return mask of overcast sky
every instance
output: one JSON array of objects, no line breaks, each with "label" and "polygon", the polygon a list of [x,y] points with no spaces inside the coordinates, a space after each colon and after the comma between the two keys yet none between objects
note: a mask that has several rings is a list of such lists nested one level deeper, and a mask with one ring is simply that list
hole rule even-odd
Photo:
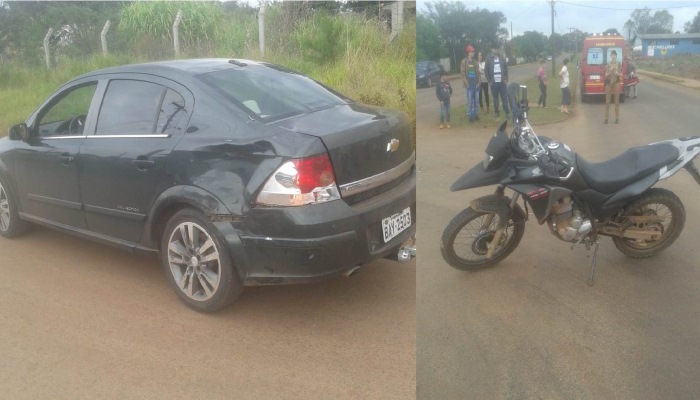
[{"label": "overcast sky", "polygon": [[[683,28],[685,23],[693,19],[700,9],[700,0],[692,1],[614,1],[563,0],[555,2],[555,12],[554,29],[556,33],[564,34],[570,32],[569,28],[576,28],[589,33],[595,33],[602,32],[610,28],[615,28],[622,33],[623,24],[629,19],[634,9],[647,7],[652,9],[652,16],[655,9],[667,9],[674,17],[674,24],[673,31],[684,32]],[[512,32],[514,36],[522,35],[526,31],[539,31],[549,36],[551,32],[551,7],[549,1],[543,0],[530,1],[512,0],[487,0],[477,1],[466,0],[462,1],[469,9],[478,8],[502,12],[508,21],[502,26],[510,30],[512,21]],[[419,13],[426,11],[425,5],[427,1],[419,0],[417,4]]]}]

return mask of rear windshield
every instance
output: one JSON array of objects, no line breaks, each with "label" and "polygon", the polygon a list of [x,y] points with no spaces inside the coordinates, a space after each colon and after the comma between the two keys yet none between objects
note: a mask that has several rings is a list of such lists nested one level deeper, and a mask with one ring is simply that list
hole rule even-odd
[{"label": "rear windshield", "polygon": [[613,50],[617,52],[617,58],[618,62],[622,63],[622,48],[618,47],[592,47],[588,49],[586,60],[586,65],[604,65],[608,63],[611,59],[611,55],[610,55]]},{"label": "rear windshield", "polygon": [[339,105],[348,104],[351,100],[306,76],[278,67],[269,65],[261,66],[255,65],[223,70],[199,75],[200,79],[235,103],[250,115],[267,122],[334,107]]}]

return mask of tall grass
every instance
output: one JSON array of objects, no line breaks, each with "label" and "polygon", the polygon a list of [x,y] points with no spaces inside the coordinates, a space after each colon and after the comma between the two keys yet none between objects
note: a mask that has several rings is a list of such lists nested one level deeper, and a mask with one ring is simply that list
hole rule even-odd
[{"label": "tall grass", "polygon": [[270,4],[266,17],[266,53],[261,55],[258,45],[257,21],[254,14],[246,13],[224,14],[219,6],[212,3],[192,2],[135,2],[122,9],[119,30],[130,38],[132,50],[128,52],[116,52],[106,57],[96,53],[84,58],[61,58],[56,61],[56,68],[46,72],[45,66],[7,63],[0,65],[0,113],[0,135],[4,135],[8,127],[23,120],[51,93],[67,80],[87,72],[111,66],[173,58],[171,25],[178,9],[182,9],[184,16],[180,31],[183,57],[230,57],[256,59],[279,64],[306,74],[358,101],[373,105],[403,110],[408,113],[414,122],[415,134],[415,21],[407,21],[403,32],[389,43],[389,31],[383,22],[354,15],[330,15],[310,12],[303,3],[287,2]]}]

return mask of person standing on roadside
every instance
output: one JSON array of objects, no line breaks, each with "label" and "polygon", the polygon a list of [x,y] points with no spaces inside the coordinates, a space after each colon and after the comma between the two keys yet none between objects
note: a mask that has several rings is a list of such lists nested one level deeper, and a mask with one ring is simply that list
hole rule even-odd
[{"label": "person standing on roadside", "polygon": [[538,102],[538,107],[546,108],[547,84],[547,77],[545,63],[544,58],[540,63],[537,74],[540,92],[540,96]]},{"label": "person standing on roadside", "polygon": [[461,73],[463,81],[463,84],[467,93],[467,114],[469,122],[474,122],[479,120],[478,115],[478,100],[481,80],[478,63],[474,58],[474,49],[470,44],[467,48],[467,58],[463,59],[461,65]]},{"label": "person standing on roadside", "polygon": [[445,121],[448,129],[450,128],[450,98],[453,92],[452,88],[450,84],[446,78],[446,73],[443,69],[440,73],[440,82],[436,86],[436,95],[440,103],[440,129],[443,129]]},{"label": "person standing on roadside", "polygon": [[487,60],[485,68],[486,70],[486,76],[491,88],[494,101],[494,109],[496,118],[500,116],[498,101],[500,95],[504,112],[507,116],[509,113],[508,101],[506,88],[508,80],[508,71],[507,64],[504,58],[498,54],[498,50],[493,46],[491,50],[491,55]]},{"label": "person standing on roadside", "polygon": [[486,78],[485,69],[486,62],[483,57],[483,53],[478,51],[478,62],[481,81],[480,86],[479,97],[479,101],[480,109],[483,110],[483,103],[485,99],[486,105],[486,109],[485,113],[488,114],[490,110],[489,95],[489,83]]},{"label": "person standing on roadside", "polygon": [[560,87],[562,91],[561,105],[560,112],[569,114],[568,107],[571,102],[571,95],[569,85],[569,74],[567,66],[569,59],[565,58],[563,61],[563,66],[559,74],[560,78]]},{"label": "person standing on roadside", "polygon": [[[627,74],[628,78],[630,78],[636,76],[636,67],[631,57],[628,56],[626,59],[627,61]],[[637,85],[632,85],[630,91],[628,92],[634,91],[634,96],[630,96],[633,98],[637,98]]]},{"label": "person standing on roadside", "polygon": [[617,60],[617,52],[614,49],[610,54],[610,60],[606,67],[605,76],[605,101],[606,103],[604,125],[608,123],[610,99],[611,93],[614,97],[615,109],[615,117],[616,115],[615,124],[619,123],[619,85],[621,74],[621,70],[620,65]]}]

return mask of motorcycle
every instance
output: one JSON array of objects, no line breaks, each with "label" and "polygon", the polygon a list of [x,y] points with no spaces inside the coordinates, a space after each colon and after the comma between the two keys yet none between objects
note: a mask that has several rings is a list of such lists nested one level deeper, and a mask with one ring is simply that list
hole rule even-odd
[{"label": "motorcycle", "polygon": [[[551,138],[537,135],[528,121],[527,87],[512,83],[508,86],[508,96],[513,112],[514,129],[510,134],[506,133],[507,120],[502,124],[487,145],[485,158],[458,179],[450,188],[452,192],[475,188],[496,185],[494,194],[472,200],[469,207],[457,214],[445,228],[441,241],[441,254],[449,265],[460,270],[473,270],[492,266],[503,260],[515,250],[523,236],[530,209],[539,225],[546,224],[554,236],[567,243],[585,245],[588,250],[594,246],[588,283],[593,285],[599,237],[610,236],[618,250],[630,257],[643,258],[654,256],[670,246],[681,234],[685,221],[684,205],[672,191],[653,187],[660,180],[669,178],[684,167],[700,185],[700,174],[693,160],[700,152],[700,136],[667,140],[629,149],[622,154],[604,162],[594,163],[587,161],[568,146]],[[506,196],[506,189],[513,192]]]},{"label": "motorcycle", "polygon": [[624,96],[627,98],[631,97],[629,95],[630,91],[634,88],[634,94],[633,98],[637,98],[637,91],[636,87],[639,83],[639,79],[636,73],[633,71],[626,75],[624,82]]}]

